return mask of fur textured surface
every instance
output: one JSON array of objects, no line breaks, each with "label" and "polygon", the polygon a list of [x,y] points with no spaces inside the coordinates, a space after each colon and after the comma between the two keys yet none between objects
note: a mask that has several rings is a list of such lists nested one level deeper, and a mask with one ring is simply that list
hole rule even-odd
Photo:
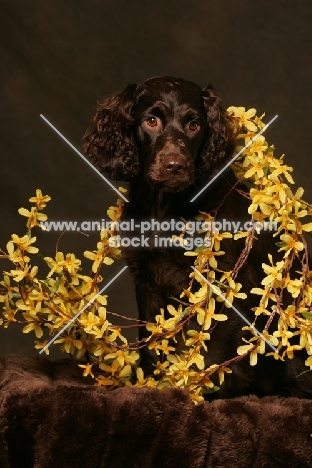
[{"label": "fur textured surface", "polygon": [[1,468],[164,468],[281,468],[307,468],[312,466],[312,402],[304,399],[269,397],[261,399],[253,396],[227,400],[219,400],[194,406],[185,392],[177,390],[133,389],[126,388],[109,391],[92,385],[81,374],[81,370],[67,358],[53,362],[41,357],[34,358],[10,355],[0,359],[0,464]]}]

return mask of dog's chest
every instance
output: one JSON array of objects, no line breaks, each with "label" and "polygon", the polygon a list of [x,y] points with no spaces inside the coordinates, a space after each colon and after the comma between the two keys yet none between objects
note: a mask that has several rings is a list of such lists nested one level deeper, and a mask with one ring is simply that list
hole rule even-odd
[{"label": "dog's chest", "polygon": [[149,253],[148,270],[156,285],[164,291],[172,291],[173,294],[177,294],[181,293],[183,289],[187,287],[191,270],[192,261],[189,257],[185,257],[182,249],[169,248],[167,249],[151,249]]}]

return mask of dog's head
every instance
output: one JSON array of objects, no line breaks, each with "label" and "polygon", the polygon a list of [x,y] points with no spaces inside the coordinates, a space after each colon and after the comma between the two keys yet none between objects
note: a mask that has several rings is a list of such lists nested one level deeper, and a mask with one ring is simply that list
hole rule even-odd
[{"label": "dog's head", "polygon": [[155,77],[138,86],[130,85],[123,91],[98,104],[93,123],[87,131],[84,138],[84,151],[99,170],[115,180],[128,181],[137,176],[143,177],[152,186],[156,186],[164,191],[174,192],[186,189],[195,181],[203,180],[215,171],[233,152],[234,142],[229,118],[220,105],[220,99],[212,86],[201,89],[196,83],[170,77]]}]

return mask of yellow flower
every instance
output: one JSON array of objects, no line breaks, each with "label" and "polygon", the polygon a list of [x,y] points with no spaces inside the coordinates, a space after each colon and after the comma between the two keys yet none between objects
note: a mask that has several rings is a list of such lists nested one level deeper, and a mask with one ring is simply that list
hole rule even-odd
[{"label": "yellow flower", "polygon": [[205,342],[206,341],[210,340],[210,334],[208,333],[202,332],[198,332],[194,330],[190,330],[186,333],[192,338],[187,339],[185,343],[186,346],[192,346],[198,344],[203,347],[203,349],[207,352],[208,350],[206,345]]},{"label": "yellow flower", "polygon": [[301,224],[301,228],[303,231],[310,232],[312,231],[312,223],[307,223],[302,225]]},{"label": "yellow flower", "polygon": [[119,372],[118,378],[124,383],[132,377],[132,369],[130,365],[125,365]]},{"label": "yellow flower", "polygon": [[280,175],[284,175],[288,182],[292,184],[294,184],[294,180],[293,179],[289,173],[293,171],[293,168],[285,165],[283,163],[283,155],[279,160],[274,158],[272,158],[271,163],[271,165],[275,167],[275,168],[268,177],[268,178],[277,182],[279,182],[279,177]]},{"label": "yellow flower", "polygon": [[255,315],[258,316],[262,314],[267,315],[271,315],[271,312],[267,310],[267,309],[262,306],[258,306],[253,308],[250,310],[254,311]]},{"label": "yellow flower", "polygon": [[204,221],[204,223],[202,223],[202,229],[198,230],[198,233],[208,232],[212,232],[213,228],[214,217],[209,213],[208,213],[201,211],[200,210],[200,215],[198,215],[194,218],[198,221]]},{"label": "yellow flower", "polygon": [[81,260],[77,259],[76,258],[74,254],[70,253],[69,252],[66,256],[65,260],[63,260],[59,261],[59,265],[66,269],[70,275],[75,275],[79,268],[81,263]]},{"label": "yellow flower", "polygon": [[271,353],[266,353],[266,356],[274,356],[272,357],[276,360],[279,360],[284,361],[284,358],[281,356],[276,352],[269,352]]},{"label": "yellow flower", "polygon": [[160,351],[164,353],[166,355],[170,353],[170,351],[175,351],[175,348],[171,346],[169,346],[169,341],[167,340],[162,340],[162,342],[161,343],[153,342],[147,346],[149,347],[147,348],[155,350],[156,354],[159,355],[160,355]]},{"label": "yellow flower", "polygon": [[74,311],[72,310],[71,305],[70,303],[61,299],[56,298],[54,301],[54,304],[58,306],[57,307],[55,311],[62,319],[65,319],[66,324],[72,316]]},{"label": "yellow flower", "polygon": [[[257,221],[264,225],[265,229],[267,226],[267,224],[265,220],[267,219],[267,216],[263,213],[259,212],[255,212],[253,215],[253,219],[251,219],[251,222]],[[256,230],[258,233],[259,235],[259,229],[256,229]]]},{"label": "yellow flower", "polygon": [[54,272],[59,273],[61,273],[63,271],[64,261],[64,254],[61,252],[57,252],[55,257],[55,261],[53,258],[49,257],[44,257],[45,262],[46,262],[51,269],[47,276],[47,278],[51,277]]},{"label": "yellow flower", "polygon": [[156,315],[155,317],[156,323],[149,323],[146,325],[146,329],[152,333],[152,335],[161,334],[163,331],[164,324],[165,320],[164,315],[164,309],[160,309],[160,315]]},{"label": "yellow flower", "polygon": [[128,364],[135,365],[137,361],[139,358],[139,354],[136,352],[131,352],[124,350],[118,350],[114,352],[106,355],[105,357],[104,355],[104,360],[112,360],[112,359],[117,362],[120,367],[124,367],[125,364]]},{"label": "yellow flower", "polygon": [[[99,368],[104,371],[111,374],[113,376],[115,375],[122,366],[118,363],[117,359],[115,359],[112,363],[112,365],[108,365],[102,362],[99,364]],[[105,360],[105,357],[104,358]]]},{"label": "yellow flower", "polygon": [[279,224],[278,230],[275,234],[274,232],[274,236],[277,236],[282,230],[286,230],[296,232],[297,230],[296,223],[294,219],[290,218],[290,214],[287,210],[284,209],[280,210],[280,215],[275,218],[275,222]]},{"label": "yellow flower", "polygon": [[199,353],[194,353],[194,351],[193,350],[190,357],[188,360],[188,365],[189,367],[194,364],[196,365],[196,366],[199,370],[203,370],[205,367],[204,356]]},{"label": "yellow flower", "polygon": [[[182,304],[179,304],[178,306],[178,310],[177,310],[172,306],[174,305],[169,304],[167,305],[167,309],[169,313],[169,314],[173,316],[176,322],[178,322],[180,317],[182,317],[183,313],[183,309]],[[168,322],[168,320],[165,321]]]},{"label": "yellow flower", "polygon": [[258,126],[257,127],[261,129],[265,127],[265,125],[262,121],[262,120],[265,115],[265,113],[264,113],[259,117],[255,116],[254,121],[253,119],[254,123]]},{"label": "yellow flower", "polygon": [[7,243],[8,259],[13,263],[17,263],[21,264],[28,263],[30,260],[30,258],[23,253],[18,247],[15,251],[13,241],[12,243],[11,241]]},{"label": "yellow flower", "polygon": [[203,259],[205,262],[208,261],[209,266],[214,269],[216,269],[218,265],[215,257],[218,256],[223,255],[226,253],[223,251],[216,251],[216,252],[211,250],[209,246],[207,248],[200,252],[196,252],[188,251],[183,254],[186,256],[198,256],[198,262],[199,262]]},{"label": "yellow flower", "polygon": [[272,213],[272,209],[270,205],[273,201],[272,196],[265,195],[261,190],[258,190],[253,188],[250,190],[250,194],[252,201],[252,202],[248,209],[248,213],[252,215],[256,212],[258,208],[260,209],[262,213],[266,215],[270,215]]},{"label": "yellow flower", "polygon": [[81,343],[82,341],[82,345],[81,349],[78,349],[76,356],[77,360],[81,359],[82,357],[86,355],[86,352],[88,352],[88,354],[92,354],[92,352],[94,348],[94,337],[89,335],[85,335],[83,332],[81,337],[80,338]]},{"label": "yellow flower", "polygon": [[34,280],[38,270],[38,267],[32,267],[30,272],[28,264],[23,270],[10,270],[10,272],[16,282],[20,282],[21,281],[25,278],[29,278],[30,280]]},{"label": "yellow flower", "polygon": [[35,334],[37,338],[41,338],[43,336],[43,332],[41,327],[40,325],[40,321],[38,317],[35,317],[27,313],[23,313],[24,318],[29,322],[22,330],[23,333],[28,333],[33,330],[35,331]]},{"label": "yellow flower", "polygon": [[37,189],[36,192],[36,196],[29,199],[30,202],[35,203],[38,210],[42,210],[45,206],[46,208],[46,203],[51,200],[51,197],[47,195],[43,196],[42,193],[43,192],[39,189]]},{"label": "yellow flower", "polygon": [[92,370],[93,364],[88,364],[84,365],[78,364],[78,366],[84,369],[83,376],[88,377],[86,376],[91,375],[92,378],[94,378],[94,373],[93,375]]},{"label": "yellow flower", "polygon": [[[109,231],[103,229],[100,234],[101,242],[98,242],[97,245],[98,250],[102,252],[105,251],[106,254],[112,256],[116,258],[121,258],[121,250],[118,248],[116,248],[117,244],[117,237],[111,234],[114,234],[113,229]],[[107,249],[103,251],[103,246],[107,247]],[[113,262],[110,258],[111,262],[106,264],[110,264]]]},{"label": "yellow flower", "polygon": [[43,222],[47,220],[47,216],[45,214],[41,213],[38,212],[36,207],[32,207],[30,211],[22,207],[18,210],[19,214],[28,218],[27,225],[28,229],[30,229],[36,226],[40,226],[40,222]]},{"label": "yellow flower", "polygon": [[238,233],[234,234],[233,238],[235,239],[233,240],[237,240],[243,238],[248,238],[250,236],[250,232],[248,231],[239,231]]},{"label": "yellow flower", "polygon": [[106,256],[106,248],[102,247],[97,251],[91,251],[93,252],[88,251],[85,251],[84,254],[85,257],[91,260],[93,260],[92,270],[95,274],[102,263],[103,263],[107,265],[110,265],[115,261],[109,257]]},{"label": "yellow flower", "polygon": [[284,234],[280,236],[281,241],[286,244],[279,249],[279,252],[284,250],[286,251],[284,257],[287,257],[292,251],[296,254],[304,249],[304,245],[302,242],[298,241],[292,236],[288,234]]},{"label": "yellow flower", "polygon": [[169,354],[167,357],[168,360],[171,364],[168,371],[169,375],[172,373],[176,379],[176,385],[179,387],[186,385],[187,385],[190,376],[190,372],[189,368],[190,364],[183,358],[181,356],[173,355]]},{"label": "yellow flower", "polygon": [[274,285],[275,282],[278,281],[280,282],[282,279],[282,272],[285,262],[283,261],[277,262],[275,267],[272,261],[272,257],[269,253],[268,257],[270,258],[271,266],[264,263],[262,263],[262,267],[264,271],[268,276],[264,278],[261,282],[261,284],[265,286],[269,286]]},{"label": "yellow flower", "polygon": [[139,386],[143,386],[146,382],[146,380],[144,376],[144,372],[143,372],[142,368],[138,367],[136,370],[137,383]]},{"label": "yellow flower", "polygon": [[124,187],[120,186],[119,188],[118,186],[118,190],[122,193],[127,193],[128,191],[128,189]]},{"label": "yellow flower", "polygon": [[107,339],[111,342],[115,342],[118,337],[123,343],[127,345],[128,343],[127,339],[121,334],[121,329],[117,327],[113,327],[113,329],[111,333],[107,337]]},{"label": "yellow flower", "polygon": [[245,111],[245,107],[236,107],[232,106],[227,109],[228,113],[234,117],[238,118],[240,120],[240,124],[250,131],[255,132],[257,131],[257,126],[249,120],[256,115],[256,109],[251,108],[247,111]]},{"label": "yellow flower", "polygon": [[99,324],[102,325],[106,323],[107,322],[106,317],[106,308],[101,306],[101,307],[98,308],[98,312],[99,318],[100,319]]},{"label": "yellow flower", "polygon": [[87,315],[87,313],[82,313],[78,319],[79,322],[83,327],[87,334],[88,333],[91,331],[94,326],[98,325],[100,319],[94,313],[90,311]]},{"label": "yellow flower", "polygon": [[288,346],[289,344],[289,343],[288,339],[293,337],[293,332],[288,331],[286,328],[284,328],[273,332],[273,336],[278,338],[282,338],[282,345],[284,346]]},{"label": "yellow flower", "polygon": [[10,322],[16,322],[15,316],[17,312],[17,310],[16,309],[8,308],[5,305],[3,308],[3,315],[7,321],[8,322],[7,326]]},{"label": "yellow flower", "polygon": [[213,247],[215,251],[219,251],[220,249],[220,242],[224,239],[231,238],[233,237],[231,233],[227,232],[219,233],[219,231],[218,230],[214,230],[211,240],[212,244],[210,248]]},{"label": "yellow flower", "polygon": [[255,366],[257,363],[257,356],[259,348],[257,348],[251,352],[250,355],[250,364],[251,366]]},{"label": "yellow flower", "polygon": [[[206,375],[202,380],[203,387],[210,389],[214,388],[214,383],[210,380],[209,376]],[[211,375],[214,371],[213,369],[217,366],[213,365],[207,370],[212,370],[211,374],[208,375]]]},{"label": "yellow flower", "polygon": [[4,302],[8,300],[11,301],[15,293],[18,293],[18,288],[15,286],[11,286],[10,278],[4,271],[3,279],[4,280],[0,282],[0,285],[4,286],[5,290],[6,288],[6,292],[4,295],[0,295],[0,302]]},{"label": "yellow flower", "polygon": [[261,350],[261,348],[260,347],[256,347],[254,350],[254,345],[250,343],[251,344],[243,345],[237,348],[237,354],[241,356],[250,353],[250,365],[253,366],[257,364],[257,355]]},{"label": "yellow flower", "polygon": [[7,249],[9,253],[13,251],[14,249],[14,243],[21,251],[25,251],[28,252],[32,254],[37,253],[39,249],[36,247],[30,245],[36,241],[36,237],[30,238],[27,234],[20,238],[16,234],[12,234],[12,241],[7,242]]},{"label": "yellow flower", "polygon": [[294,351],[298,351],[302,349],[301,346],[297,345],[291,345],[293,346],[288,346],[288,347],[284,353],[283,354],[284,357],[286,353],[289,359],[293,359],[294,355]]},{"label": "yellow flower", "polygon": [[230,289],[227,289],[226,293],[220,294],[219,294],[216,300],[219,302],[221,302],[225,300],[225,307],[230,308],[233,302],[234,298],[237,298],[244,299],[248,296],[244,293],[239,292],[242,286],[240,283],[235,283],[231,276],[231,272],[226,272],[228,273],[224,273],[220,280],[220,282],[222,282],[226,280],[228,284]]},{"label": "yellow flower", "polygon": [[172,318],[167,319],[164,323],[164,326],[167,330],[174,329],[179,322],[184,316],[187,311],[186,308],[184,311],[182,304],[179,304],[177,311],[170,303],[168,306],[167,304],[167,309]]},{"label": "yellow flower", "polygon": [[299,344],[301,347],[306,349],[309,355],[312,354],[312,337],[309,328],[307,329],[302,328],[300,331],[300,340]]},{"label": "yellow flower", "polygon": [[[264,157],[264,153],[268,150],[268,144],[265,139],[262,135],[257,135],[256,137],[248,136],[245,139],[245,143],[248,144],[254,137],[254,141],[248,146],[244,152],[248,157],[247,161],[252,164],[256,165],[258,164],[263,167],[268,163]],[[246,178],[251,177],[246,175],[245,175]],[[257,157],[253,157],[256,153]],[[264,174],[263,171],[261,178]],[[246,163],[244,162],[243,166]]]},{"label": "yellow flower", "polygon": [[154,375],[165,375],[170,364],[171,363],[167,360],[163,362],[158,361],[156,364],[156,367],[154,371]]},{"label": "yellow flower", "polygon": [[219,373],[219,384],[222,385],[224,381],[224,374],[227,373],[232,373],[232,370],[226,367],[224,367],[220,369],[218,373]]},{"label": "yellow flower", "polygon": [[117,206],[112,206],[107,210],[107,214],[111,220],[118,222],[119,221],[122,214],[122,210],[123,202],[119,199],[117,202]]},{"label": "yellow flower", "polygon": [[76,348],[80,350],[82,348],[83,344],[81,341],[76,339],[75,337],[69,335],[65,337],[55,340],[54,343],[64,343],[63,349],[69,354],[73,354]]},{"label": "yellow flower", "polygon": [[265,308],[266,308],[270,299],[276,302],[276,297],[272,292],[271,294],[270,290],[258,288],[252,288],[250,292],[253,294],[256,294],[262,296],[261,303]]},{"label": "yellow flower", "polygon": [[84,275],[77,275],[82,281],[82,283],[80,289],[79,289],[82,296],[88,295],[91,291],[93,288],[93,280],[91,277]]},{"label": "yellow flower", "polygon": [[[202,301],[206,299],[208,290],[210,291],[210,289],[209,285],[200,278],[200,282],[201,286],[199,290],[193,293],[189,292],[188,296],[189,298],[189,302],[195,304]],[[212,291],[217,291],[221,293],[221,292],[217,287],[213,286],[214,287],[211,286]]]},{"label": "yellow flower", "polygon": [[46,339],[44,342],[40,342],[36,340],[34,341],[35,343],[35,349],[41,349],[46,348],[44,350],[45,354],[48,355],[49,355],[49,347],[45,348],[45,345],[46,346],[48,342]]},{"label": "yellow flower", "polygon": [[107,305],[107,297],[109,296],[105,295],[101,295],[97,296],[97,302],[104,306]]},{"label": "yellow flower", "polygon": [[40,299],[38,302],[34,301],[31,300],[31,292],[26,299],[16,301],[15,305],[18,310],[27,311],[31,317],[36,317],[38,313],[46,311],[42,307]]},{"label": "yellow flower", "polygon": [[312,356],[310,356],[306,359],[305,364],[305,365],[310,367],[311,370],[312,368]]},{"label": "yellow flower", "polygon": [[254,345],[251,342],[250,344],[239,346],[237,349],[237,354],[241,356],[241,355],[246,354],[252,349]]},{"label": "yellow flower", "polygon": [[95,385],[98,386],[110,386],[114,384],[116,382],[110,378],[108,378],[102,375],[100,375],[96,378],[96,382],[97,381]]},{"label": "yellow flower", "polygon": [[202,326],[203,330],[207,330],[211,327],[212,319],[216,320],[217,321],[223,321],[227,320],[227,315],[223,314],[215,314],[215,300],[214,298],[210,298],[209,303],[207,310],[204,310],[204,309],[200,307],[196,307],[197,317],[197,322]]},{"label": "yellow flower", "polygon": [[272,198],[272,203],[274,202],[275,207],[278,209],[281,207],[281,204],[285,205],[287,198],[287,191],[288,187],[287,184],[280,182],[279,179],[266,187],[266,193],[270,196],[271,194]]}]

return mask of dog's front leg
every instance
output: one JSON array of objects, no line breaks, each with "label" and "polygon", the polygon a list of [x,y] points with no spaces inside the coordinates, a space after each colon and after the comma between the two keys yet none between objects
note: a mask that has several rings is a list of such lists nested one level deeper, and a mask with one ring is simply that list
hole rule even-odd
[{"label": "dog's front leg", "polygon": [[162,307],[165,311],[168,300],[161,294],[158,287],[153,282],[142,279],[136,283],[135,289],[137,302],[139,313],[139,320],[141,321],[139,327],[139,337],[140,355],[141,357],[140,364],[146,375],[152,375],[155,368],[156,363],[158,360],[156,353],[148,349],[147,342],[146,341],[151,334],[146,328],[147,323],[155,323],[155,317],[160,314],[160,310]]}]

